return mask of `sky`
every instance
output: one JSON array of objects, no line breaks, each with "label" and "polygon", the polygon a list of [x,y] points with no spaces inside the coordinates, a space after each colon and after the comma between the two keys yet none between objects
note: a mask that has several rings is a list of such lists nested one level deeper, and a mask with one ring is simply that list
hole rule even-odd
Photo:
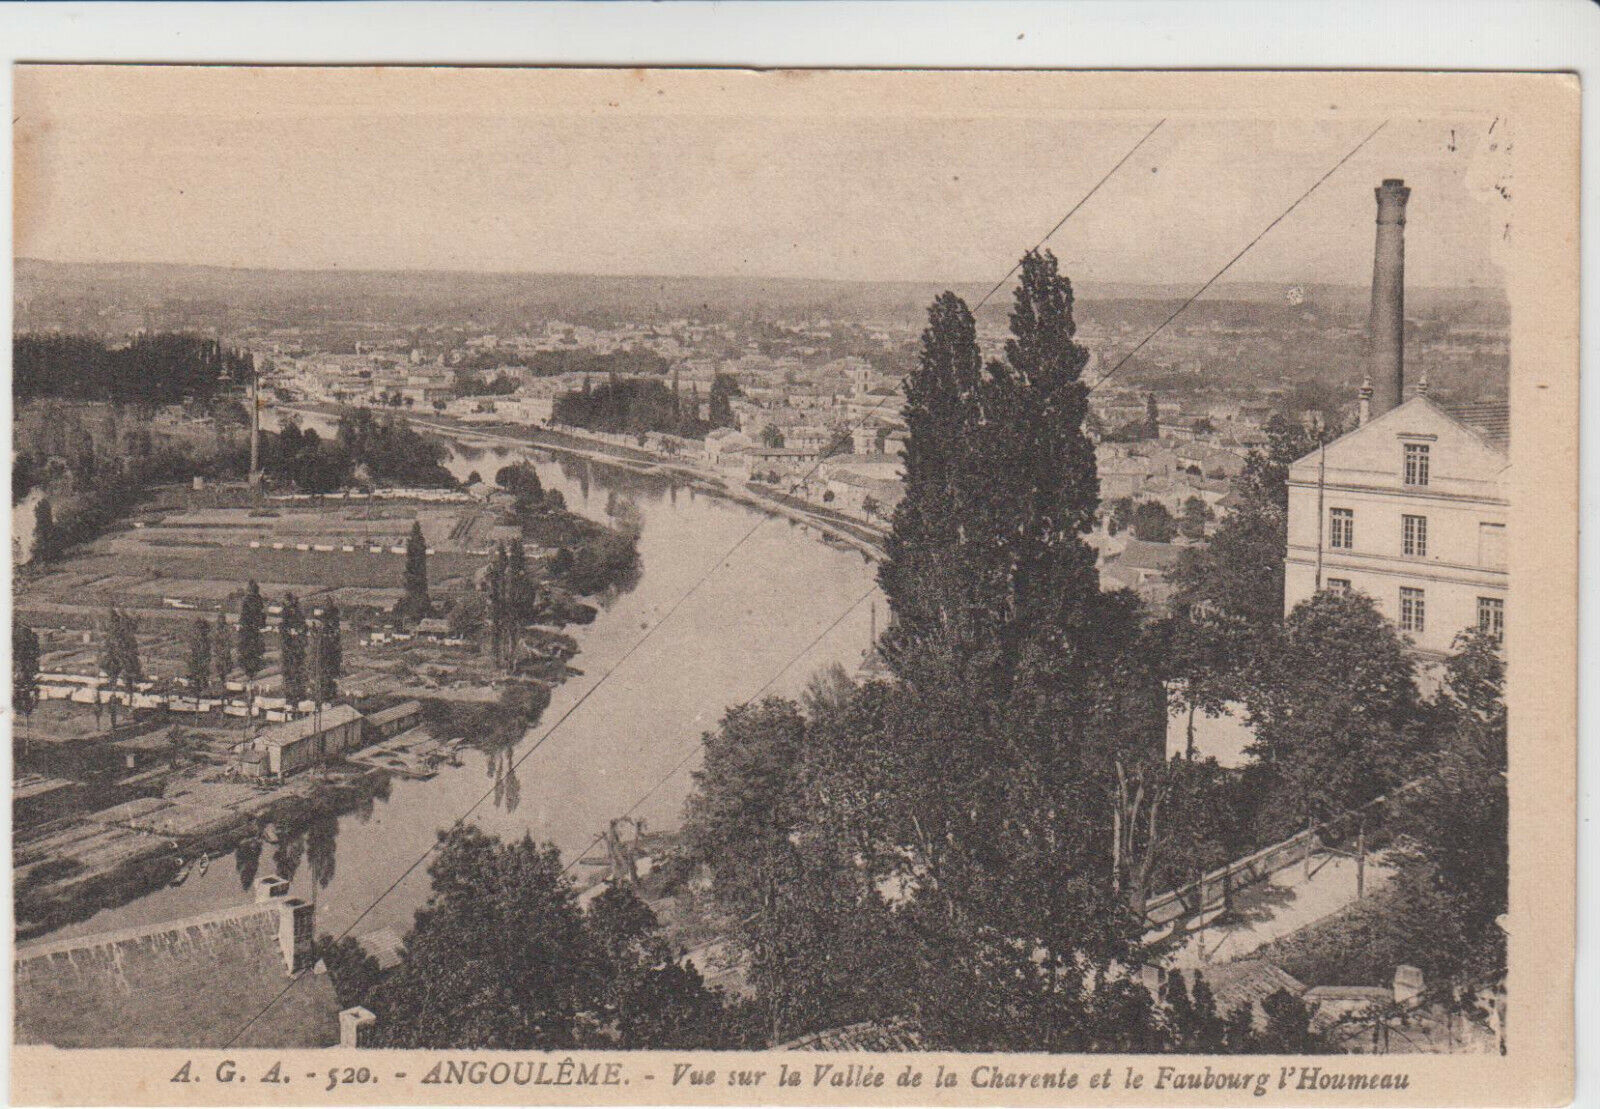
[{"label": "sky", "polygon": [[1185,99],[1098,108],[1014,76],[998,81],[730,72],[28,66],[15,69],[16,256],[82,262],[159,262],[290,269],[431,269],[506,272],[792,277],[963,282],[997,279],[1161,119],[1167,120],[1049,242],[1072,277],[1103,282],[1203,282],[1387,118],[1386,126],[1226,274],[1228,280],[1365,283],[1370,279],[1375,184],[1399,176],[1414,188],[1408,215],[1408,283],[1425,286],[1496,285],[1508,170],[1497,152],[1508,131],[1480,111],[1396,117],[1331,105],[1199,109]]}]

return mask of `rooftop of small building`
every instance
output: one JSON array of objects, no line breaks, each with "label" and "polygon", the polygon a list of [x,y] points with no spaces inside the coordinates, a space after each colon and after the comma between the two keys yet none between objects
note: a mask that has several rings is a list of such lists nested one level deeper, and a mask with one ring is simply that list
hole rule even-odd
[{"label": "rooftop of small building", "polygon": [[1509,404],[1503,401],[1476,401],[1472,402],[1436,402],[1443,411],[1475,431],[1491,446],[1503,452],[1508,452],[1510,427]]},{"label": "rooftop of small building", "polygon": [[422,711],[422,706],[420,702],[415,700],[408,700],[371,714],[367,717],[368,723],[376,726],[388,723],[414,715]]},{"label": "rooftop of small building", "polygon": [[299,741],[312,735],[362,719],[362,714],[352,706],[345,704],[336,704],[323,709],[320,715],[315,714],[293,721],[286,722],[264,730],[258,735],[258,743],[264,746],[280,746]]},{"label": "rooftop of small building", "polygon": [[810,1034],[781,1045],[779,1050],[809,1051],[864,1051],[879,1052],[924,1050],[925,1045],[921,1032],[909,1021],[897,1019],[888,1021],[868,1021]]},{"label": "rooftop of small building", "polygon": [[1175,544],[1154,542],[1130,538],[1121,552],[1113,557],[1122,567],[1166,571],[1176,566],[1182,548]]},{"label": "rooftop of small building", "polygon": [[1199,970],[1214,998],[1218,1012],[1225,1015],[1245,1004],[1259,1004],[1280,990],[1295,996],[1306,994],[1307,986],[1274,963],[1264,959],[1246,959],[1233,962],[1208,965]]}]

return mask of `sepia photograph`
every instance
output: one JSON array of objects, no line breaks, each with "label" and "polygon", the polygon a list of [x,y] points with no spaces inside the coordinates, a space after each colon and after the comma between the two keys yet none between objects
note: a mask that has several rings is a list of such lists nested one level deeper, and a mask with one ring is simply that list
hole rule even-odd
[{"label": "sepia photograph", "polygon": [[[1546,1051],[1570,1072],[1576,485],[1576,82],[1556,75],[1191,75],[37,64],[13,67],[12,604],[13,1065],[68,1075],[90,1051],[161,1049],[115,1100],[252,1103],[585,1096],[614,1101],[938,1098],[1080,1102],[1111,1056],[1124,1100],[1417,1099],[1424,1056],[1506,1068]],[[310,1049],[341,1063],[271,1064]]]}]

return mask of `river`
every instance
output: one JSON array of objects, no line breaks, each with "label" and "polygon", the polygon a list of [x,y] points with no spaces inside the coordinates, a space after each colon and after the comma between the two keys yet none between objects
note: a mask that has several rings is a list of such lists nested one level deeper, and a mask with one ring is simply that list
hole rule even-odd
[{"label": "river", "polygon": [[[877,592],[823,632],[872,587],[876,569],[857,553],[828,546],[803,527],[665,478],[523,448],[459,449],[448,462],[458,479],[475,470],[487,476],[517,457],[533,461],[545,486],[562,491],[569,509],[606,524],[625,522],[638,528],[642,572],[634,589],[606,601],[592,625],[568,629],[581,648],[572,665],[583,672],[557,687],[543,717],[506,756],[465,750],[462,767],[443,766],[431,781],[395,779],[386,798],[264,850],[261,856],[216,859],[204,874],[62,929],[61,936],[150,924],[242,902],[249,877],[293,869],[292,893],[318,902],[318,932],[363,934],[387,925],[403,934],[430,887],[426,867],[419,867],[364,918],[356,919],[462,814],[481,800],[471,818],[488,833],[553,842],[568,859],[588,848],[600,830],[654,789],[634,813],[656,831],[677,828],[698,756],[672,774],[724,712],[773,682],[770,692],[794,694],[818,670],[835,661],[854,671],[869,640],[873,604],[885,611]],[[507,767],[538,743],[514,772]]]}]

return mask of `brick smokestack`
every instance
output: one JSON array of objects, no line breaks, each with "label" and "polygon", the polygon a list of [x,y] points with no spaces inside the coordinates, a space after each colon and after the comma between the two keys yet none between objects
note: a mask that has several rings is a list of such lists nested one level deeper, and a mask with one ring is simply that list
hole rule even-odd
[{"label": "brick smokestack", "polygon": [[1369,373],[1373,388],[1371,415],[1376,418],[1404,401],[1403,343],[1404,339],[1404,241],[1405,209],[1411,190],[1399,179],[1386,179],[1375,190],[1377,205],[1375,250],[1369,321]]}]

